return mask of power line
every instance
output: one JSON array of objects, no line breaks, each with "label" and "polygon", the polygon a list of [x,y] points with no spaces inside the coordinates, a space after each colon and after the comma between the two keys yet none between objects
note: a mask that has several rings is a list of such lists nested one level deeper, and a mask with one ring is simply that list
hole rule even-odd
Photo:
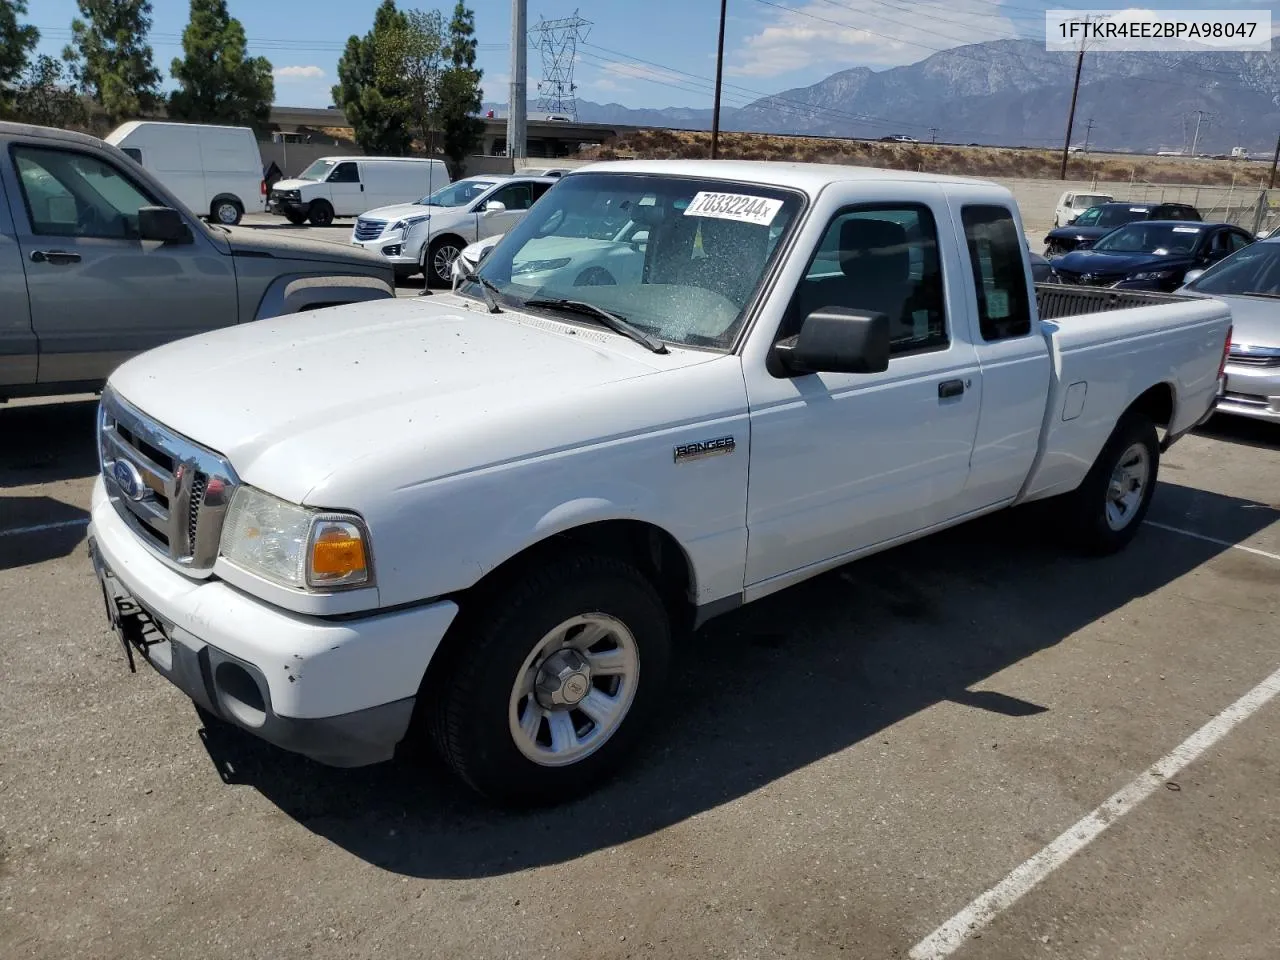
[{"label": "power line", "polygon": [[574,69],[578,44],[585,41],[587,31],[592,24],[578,15],[576,9],[573,16],[554,20],[541,19],[529,34],[537,37],[542,59],[542,78],[538,84],[540,110],[577,119],[576,85],[574,81]]}]

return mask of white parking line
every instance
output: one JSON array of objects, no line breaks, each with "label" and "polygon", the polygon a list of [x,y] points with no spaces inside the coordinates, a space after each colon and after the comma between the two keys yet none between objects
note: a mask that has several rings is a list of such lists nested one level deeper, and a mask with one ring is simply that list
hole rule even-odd
[{"label": "white parking line", "polygon": [[940,960],[951,955],[971,937],[1019,900],[1071,857],[1095,839],[1113,823],[1166,783],[1239,724],[1280,693],[1280,673],[1280,668],[1203,726],[1167,755],[1068,829],[1038,853],[1020,865],[995,886],[980,896],[912,948],[909,954],[910,960]]},{"label": "white parking line", "polygon": [[84,525],[88,524],[90,518],[84,517],[71,520],[61,521],[5,530],[0,530],[0,537],[13,536]]},{"label": "white parking line", "polygon": [[1159,529],[1246,552],[1273,560],[1280,561],[1280,554],[1272,553],[1251,547],[1187,530],[1170,526],[1146,519],[1145,524]]}]

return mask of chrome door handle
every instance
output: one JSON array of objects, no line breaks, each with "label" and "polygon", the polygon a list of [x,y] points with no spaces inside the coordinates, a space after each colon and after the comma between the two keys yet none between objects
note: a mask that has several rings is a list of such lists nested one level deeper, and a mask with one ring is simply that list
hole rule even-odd
[{"label": "chrome door handle", "polygon": [[46,262],[55,265],[61,265],[80,262],[82,257],[77,253],[58,250],[33,250],[30,255],[30,260],[34,263]]}]

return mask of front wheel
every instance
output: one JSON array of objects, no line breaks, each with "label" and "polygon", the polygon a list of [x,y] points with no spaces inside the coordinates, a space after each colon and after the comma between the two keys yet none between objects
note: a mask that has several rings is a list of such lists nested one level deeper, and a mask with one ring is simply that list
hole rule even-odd
[{"label": "front wheel", "polygon": [[432,710],[431,734],[443,758],[464,781],[487,798],[503,804],[524,805],[564,801],[590,790],[618,767],[638,740],[644,726],[660,706],[670,655],[670,624],[665,605],[648,579],[634,566],[616,558],[577,552],[561,554],[507,583],[501,594],[479,601],[475,614],[464,619],[425,695]]},{"label": "front wheel", "polygon": [[452,265],[461,252],[461,246],[455,239],[445,237],[435,240],[427,248],[423,259],[422,268],[430,286],[439,287],[447,287],[452,284]]},{"label": "front wheel", "polygon": [[334,217],[334,211],[331,205],[327,201],[321,200],[316,200],[311,203],[309,211],[309,219],[311,224],[320,227],[327,227],[332,224]]},{"label": "front wheel", "polygon": [[284,215],[288,222],[296,226],[300,226],[307,222],[308,218],[306,214],[291,212],[286,212]]},{"label": "front wheel", "polygon": [[1075,491],[1067,496],[1066,511],[1063,518],[1069,538],[1079,547],[1092,554],[1114,553],[1126,546],[1137,533],[1148,510],[1158,477],[1159,443],[1155,425],[1147,415],[1134,409],[1123,415],[1085,479]]}]

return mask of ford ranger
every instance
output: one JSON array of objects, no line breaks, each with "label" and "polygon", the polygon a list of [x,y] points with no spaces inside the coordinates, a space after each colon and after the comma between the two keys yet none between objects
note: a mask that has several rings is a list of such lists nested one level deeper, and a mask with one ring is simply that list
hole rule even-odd
[{"label": "ford ranger", "polygon": [[1115,552],[1137,534],[1155,489],[1161,453],[1212,411],[1229,337],[1230,310],[1216,300],[1033,283],[1020,214],[1008,190],[977,180],[834,166],[702,161],[627,161],[585,167],[564,176],[456,290],[425,299],[373,302],[232,328],[164,346],[119,367],[102,398],[90,547],[111,620],[131,660],[139,654],[206,710],[275,744],[336,766],[389,759],[410,733],[424,732],[465,782],[500,803],[547,802],[582,793],[619,765],[660,708],[674,650],[702,622],[855,559],[1008,506],[1054,497],[1081,547]]},{"label": "ford ranger", "polygon": [[148,171],[114,146],[78,133],[0,122],[0,378],[0,401],[15,396],[64,394],[99,389],[113,369],[128,357],[173,340],[238,323],[339,304],[394,297],[393,269],[379,257],[338,244],[287,238],[244,228],[205,224]]}]

